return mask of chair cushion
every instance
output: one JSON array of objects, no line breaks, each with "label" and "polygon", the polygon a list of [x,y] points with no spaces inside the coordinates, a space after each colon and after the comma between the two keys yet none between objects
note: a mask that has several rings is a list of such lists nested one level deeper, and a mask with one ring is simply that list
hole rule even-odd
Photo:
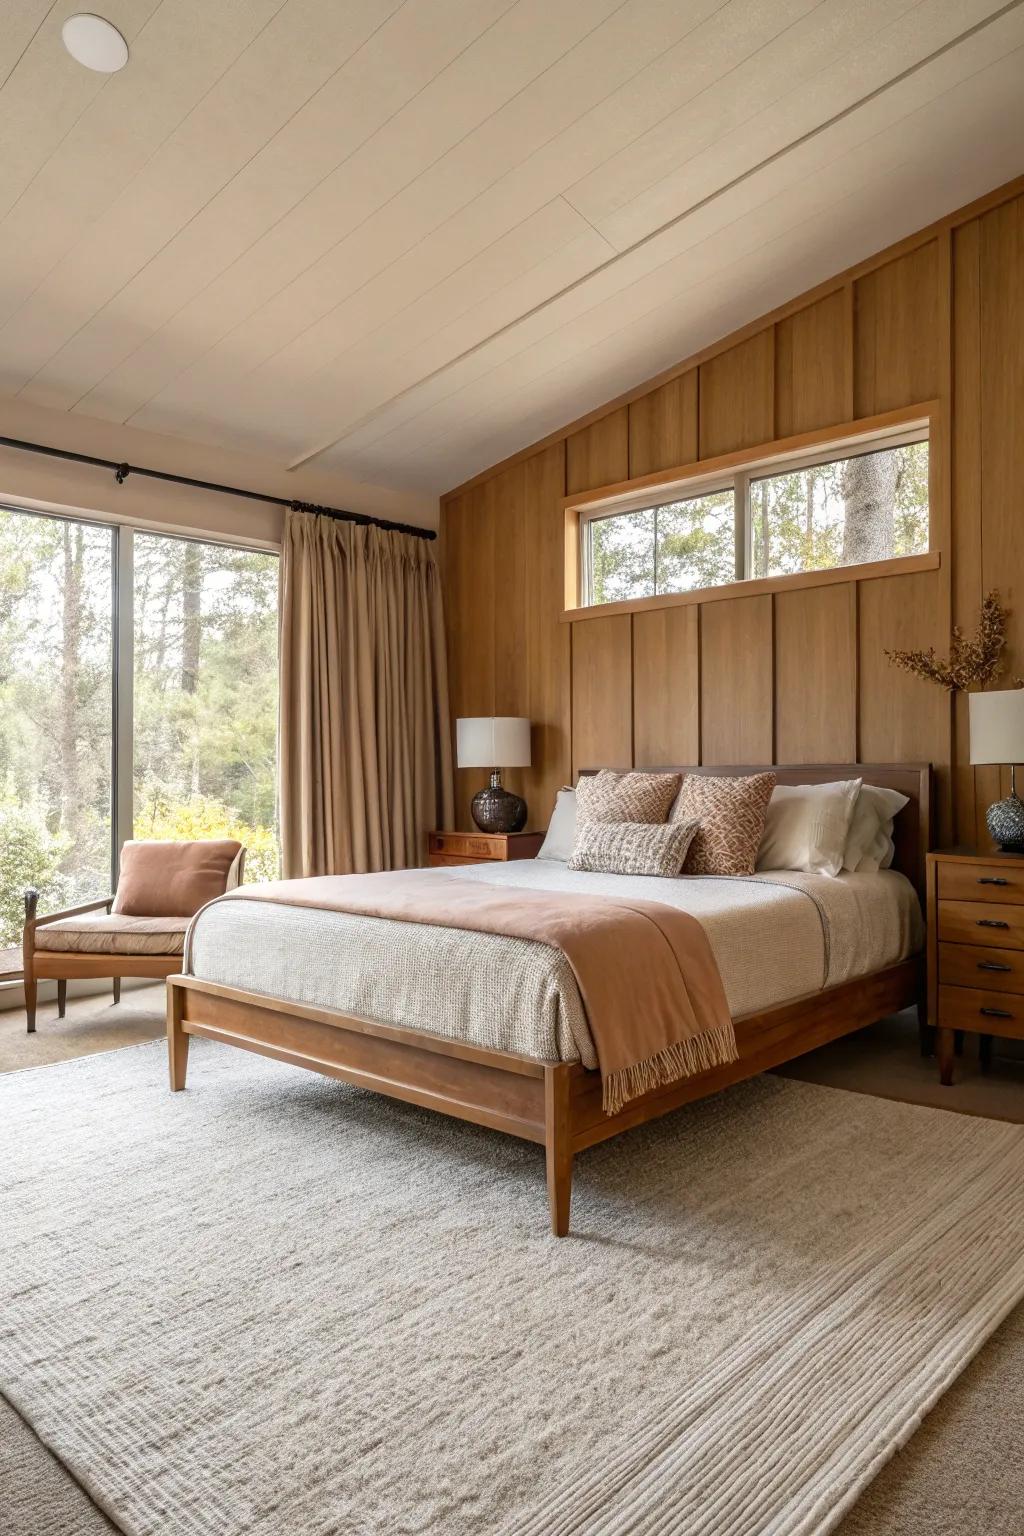
[{"label": "chair cushion", "polygon": [[35,930],[35,949],[40,950],[100,954],[135,955],[178,955],[183,952],[184,938],[189,919],[180,917],[133,917],[99,912],[61,920],[50,925],[44,924]]},{"label": "chair cushion", "polygon": [[188,842],[127,841],[122,848],[117,892],[112,913],[140,917],[192,917],[204,904],[227,891],[242,845],[234,839],[212,839]]}]

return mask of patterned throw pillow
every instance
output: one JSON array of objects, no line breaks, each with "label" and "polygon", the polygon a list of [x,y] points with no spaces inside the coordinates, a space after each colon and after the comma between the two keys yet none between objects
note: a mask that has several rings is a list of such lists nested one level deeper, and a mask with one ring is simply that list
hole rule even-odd
[{"label": "patterned throw pillow", "polygon": [[763,834],[768,806],[776,780],[775,773],[763,773],[748,777],[736,778],[688,774],[684,779],[673,812],[673,819],[688,821],[696,819],[699,825],[686,858],[684,873],[698,875],[748,875],[754,872],[756,858]]},{"label": "patterned throw pillow", "polygon": [[568,867],[574,870],[631,875],[679,876],[691,840],[697,829],[697,821],[677,821],[657,826],[632,822],[586,824],[578,829],[576,841]]},{"label": "patterned throw pillow", "polygon": [[602,770],[595,775],[580,776],[576,788],[577,822],[579,826],[589,823],[627,823],[664,824],[680,785],[680,775],[637,772],[620,773],[609,770]]}]

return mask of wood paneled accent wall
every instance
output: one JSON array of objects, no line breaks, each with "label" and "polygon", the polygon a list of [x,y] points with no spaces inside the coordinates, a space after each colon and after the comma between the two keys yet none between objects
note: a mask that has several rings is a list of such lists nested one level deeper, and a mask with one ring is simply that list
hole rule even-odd
[{"label": "wood paneled accent wall", "polygon": [[[1008,673],[1024,673],[1024,178],[853,268],[441,499],[453,714],[522,713],[534,721],[532,768],[509,779],[530,801],[531,827],[545,826],[557,788],[584,766],[827,760],[931,760],[938,769],[939,837],[985,842],[984,808],[1002,792],[999,770],[969,767],[965,703],[888,665],[885,647],[947,647],[951,621],[972,628],[983,593],[996,586],[1010,611]],[[564,619],[564,497],[802,433],[929,401],[940,402],[932,421],[932,547],[940,556],[939,568],[840,582],[624,613],[588,610]],[[456,776],[460,826],[482,776],[476,771]]]}]

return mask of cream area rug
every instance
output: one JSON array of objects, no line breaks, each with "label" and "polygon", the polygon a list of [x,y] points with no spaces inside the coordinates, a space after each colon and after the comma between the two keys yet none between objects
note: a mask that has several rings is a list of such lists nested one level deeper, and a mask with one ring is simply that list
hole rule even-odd
[{"label": "cream area rug", "polygon": [[1024,1129],[767,1076],[603,1145],[578,1159],[571,1238],[548,1236],[541,1150],[219,1046],[194,1043],[188,1091],[170,1096],[159,1043],[15,1074],[0,1079],[0,1389],[127,1536],[528,1536],[680,1533],[684,1536],[804,1536],[829,1531],[1024,1291]]}]

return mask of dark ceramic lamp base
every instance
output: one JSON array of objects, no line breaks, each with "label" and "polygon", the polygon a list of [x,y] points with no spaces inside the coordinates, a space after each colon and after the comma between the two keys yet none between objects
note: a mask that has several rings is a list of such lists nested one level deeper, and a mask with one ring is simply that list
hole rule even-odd
[{"label": "dark ceramic lamp base", "polygon": [[989,833],[1002,852],[1024,853],[1024,803],[1014,791],[1007,798],[991,805],[986,812],[986,820]]},{"label": "dark ceramic lamp base", "polygon": [[527,804],[522,798],[504,789],[501,784],[500,772],[496,770],[491,773],[490,785],[477,793],[471,803],[472,816],[479,829],[487,833],[515,833],[523,830],[527,820]]}]

